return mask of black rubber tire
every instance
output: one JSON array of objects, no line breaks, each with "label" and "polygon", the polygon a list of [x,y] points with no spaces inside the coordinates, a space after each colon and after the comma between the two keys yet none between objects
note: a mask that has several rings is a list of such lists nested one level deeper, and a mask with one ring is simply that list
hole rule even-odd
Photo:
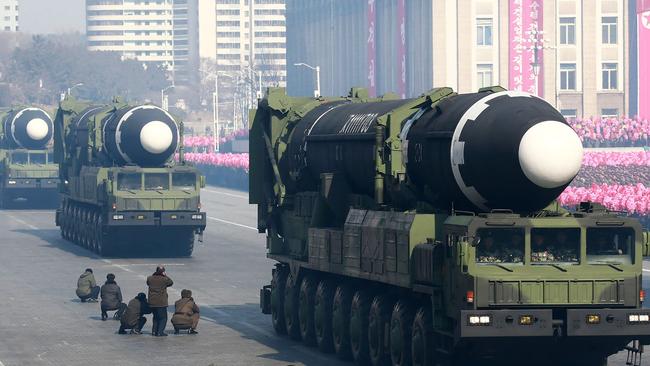
[{"label": "black rubber tire", "polygon": [[271,315],[273,327],[277,334],[283,335],[287,334],[284,312],[284,302],[285,288],[288,275],[288,271],[283,267],[278,267],[273,273],[271,284]]},{"label": "black rubber tire", "polygon": [[316,289],[316,283],[312,276],[304,276],[302,280],[299,292],[298,309],[298,313],[301,337],[304,344],[308,346],[316,346],[314,319],[315,310],[314,301]]},{"label": "black rubber tire", "polygon": [[320,351],[326,353],[332,353],[334,350],[332,335],[332,308],[335,289],[334,282],[327,280],[323,280],[319,282],[314,299],[314,326],[316,342]]},{"label": "black rubber tire", "polygon": [[411,365],[411,347],[412,327],[414,319],[414,312],[413,307],[409,301],[401,299],[394,305],[391,317],[390,330],[390,352],[392,365],[397,366],[407,366]]},{"label": "black rubber tire", "polygon": [[386,326],[390,321],[392,308],[393,304],[391,299],[384,295],[377,295],[374,298],[370,307],[368,325],[369,347],[369,354],[372,365],[377,366],[382,366],[390,364],[390,355],[385,342],[386,336],[385,332]]},{"label": "black rubber tire", "polygon": [[287,333],[291,339],[297,340],[301,340],[300,328],[298,316],[298,290],[297,285],[299,284],[291,273],[289,275],[285,284],[284,307],[284,314]]},{"label": "black rubber tire", "polygon": [[351,360],[350,339],[349,329],[350,309],[353,291],[348,285],[339,285],[335,292],[332,305],[332,329],[334,350],[338,358],[345,360]]},{"label": "black rubber tire", "polygon": [[355,292],[351,302],[350,321],[350,340],[352,356],[357,365],[370,365],[369,351],[368,324],[369,318],[370,302],[371,298],[367,292],[362,290],[360,290]]},{"label": "black rubber tire", "polygon": [[415,315],[413,322],[411,336],[411,360],[413,366],[434,366],[435,355],[431,311],[429,307],[423,306],[418,309]]}]

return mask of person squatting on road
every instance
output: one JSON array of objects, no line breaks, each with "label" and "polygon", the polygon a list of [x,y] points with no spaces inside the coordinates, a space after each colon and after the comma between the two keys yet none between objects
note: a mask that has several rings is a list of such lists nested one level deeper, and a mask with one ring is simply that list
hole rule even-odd
[{"label": "person squatting on road", "polygon": [[149,288],[148,293],[149,305],[153,314],[152,335],[157,336],[168,336],[165,332],[165,328],[167,321],[167,313],[168,299],[167,288],[173,285],[172,279],[166,276],[165,269],[163,266],[157,266],[155,273],[147,278],[146,282]]},{"label": "person squatting on road", "polygon": [[91,268],[87,268],[81,276],[79,277],[77,285],[76,294],[80,299],[82,303],[88,301],[96,302],[100,292],[100,288],[97,284]]},{"label": "person squatting on road", "polygon": [[111,311],[116,310],[114,317],[115,320],[120,319],[122,314],[127,306],[121,301],[123,300],[121,290],[115,281],[115,274],[109,273],[106,277],[106,282],[102,286],[100,291],[101,295],[101,317],[104,322],[108,317],[107,311]]},{"label": "person squatting on road", "polygon": [[146,314],[150,314],[151,310],[147,301],[146,295],[143,293],[139,293],[134,299],[130,300],[124,312],[121,317],[121,324],[117,334],[126,334],[126,330],[131,329],[130,334],[141,334],[142,329],[147,320],[144,316]]},{"label": "person squatting on road", "polygon": [[174,334],[178,334],[181,329],[189,329],[189,334],[199,334],[196,330],[200,316],[200,312],[199,308],[192,297],[192,292],[184,288],[181,292],[181,299],[175,302],[175,312],[171,320],[175,330]]}]

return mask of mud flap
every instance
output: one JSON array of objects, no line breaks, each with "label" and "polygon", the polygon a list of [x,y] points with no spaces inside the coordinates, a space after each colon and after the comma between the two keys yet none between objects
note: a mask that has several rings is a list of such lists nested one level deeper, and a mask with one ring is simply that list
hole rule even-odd
[{"label": "mud flap", "polygon": [[260,289],[260,307],[262,311],[263,314],[271,314],[271,285],[267,285]]}]

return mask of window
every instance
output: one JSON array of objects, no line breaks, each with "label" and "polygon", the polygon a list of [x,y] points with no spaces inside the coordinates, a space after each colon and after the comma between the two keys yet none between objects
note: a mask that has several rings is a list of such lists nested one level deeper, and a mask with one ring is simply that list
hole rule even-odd
[{"label": "window", "polygon": [[524,228],[509,228],[507,229],[477,229],[477,235],[479,242],[476,251],[476,262],[482,264],[507,263],[523,263],[523,258],[525,245],[524,238]]},{"label": "window", "polygon": [[477,84],[479,88],[487,87],[493,85],[492,82],[493,68],[492,64],[477,64]]},{"label": "window", "polygon": [[194,190],[196,185],[196,175],[193,173],[172,173],[172,185],[173,189],[178,190]]},{"label": "window", "polygon": [[560,112],[566,120],[567,119],[576,119],[577,117],[577,109],[561,109]]},{"label": "window", "polygon": [[580,251],[580,228],[559,229],[555,228],[533,228],[531,231],[531,263],[535,264],[556,263],[571,263],[575,264],[579,263]]},{"label": "window", "polygon": [[11,162],[14,164],[18,164],[23,165],[28,163],[28,154],[23,152],[13,152],[11,155]]},{"label": "window", "polygon": [[576,90],[576,63],[560,63],[560,90]]},{"label": "window", "polygon": [[35,153],[29,153],[30,164],[46,164],[47,162],[47,154],[45,153],[39,153],[33,152]]},{"label": "window", "polygon": [[490,46],[493,44],[492,39],[492,18],[477,18],[476,22],[477,24],[477,45]]},{"label": "window", "polygon": [[619,265],[622,264],[632,264],[634,252],[635,234],[633,228],[587,228],[587,260],[589,264]]},{"label": "window", "polygon": [[560,17],[560,44],[567,45],[574,45],[575,43],[576,17]]},{"label": "window", "polygon": [[141,173],[120,173],[117,180],[118,186],[118,190],[121,191],[137,190],[141,190]]},{"label": "window", "polygon": [[149,191],[154,190],[169,190],[169,174],[165,173],[150,173],[145,175],[145,190]]},{"label": "window", "polygon": [[606,17],[602,17],[602,44],[617,44],[617,17],[613,16],[608,16]]},{"label": "window", "polygon": [[617,83],[617,63],[602,63],[602,90],[613,90],[618,88]]},{"label": "window", "polygon": [[619,116],[618,109],[616,108],[604,108],[602,109],[601,110],[601,118],[616,118]]}]

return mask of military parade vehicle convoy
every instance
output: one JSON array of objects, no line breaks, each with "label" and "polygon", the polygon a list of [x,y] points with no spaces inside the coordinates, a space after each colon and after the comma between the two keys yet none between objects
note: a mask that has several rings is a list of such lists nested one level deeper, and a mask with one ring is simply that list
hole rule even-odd
[{"label": "military parade vehicle convoy", "polygon": [[[200,190],[204,181],[198,170],[184,161],[182,128],[168,112],[153,105],[130,105],[119,100],[107,105],[92,105],[69,97],[61,102],[55,118],[54,157],[60,168],[62,203],[56,214],[56,222],[64,238],[103,255],[126,256],[139,250],[152,255],[191,256],[196,235],[202,233],[206,225],[206,214],[201,211]],[[178,163],[173,159],[178,150]]]},{"label": "military parade vehicle convoy", "polygon": [[510,361],[519,364],[603,365],[610,355],[632,344],[632,352],[650,341],[650,309],[642,309],[642,231],[638,221],[585,202],[575,213],[561,209],[554,201],[579,171],[583,152],[580,140],[559,112],[543,100],[528,94],[495,87],[468,94],[457,94],[448,88],[437,88],[415,99],[369,98],[365,89],[353,89],[346,98],[300,98],[287,96],[282,88],[272,88],[253,113],[250,137],[250,203],[258,205],[258,232],[266,233],[268,257],[277,261],[270,284],[261,290],[261,307],[271,318],[276,332],[361,364],[426,365],[450,364],[465,358]]},{"label": "military parade vehicle convoy", "polygon": [[[58,167],[52,160],[52,153],[49,145],[53,134],[53,126],[51,117],[42,109],[31,107],[16,107],[6,110],[0,110],[0,207],[14,207],[23,201],[30,207],[55,207],[59,204],[58,187]],[[20,207],[28,207],[24,205]]]}]

